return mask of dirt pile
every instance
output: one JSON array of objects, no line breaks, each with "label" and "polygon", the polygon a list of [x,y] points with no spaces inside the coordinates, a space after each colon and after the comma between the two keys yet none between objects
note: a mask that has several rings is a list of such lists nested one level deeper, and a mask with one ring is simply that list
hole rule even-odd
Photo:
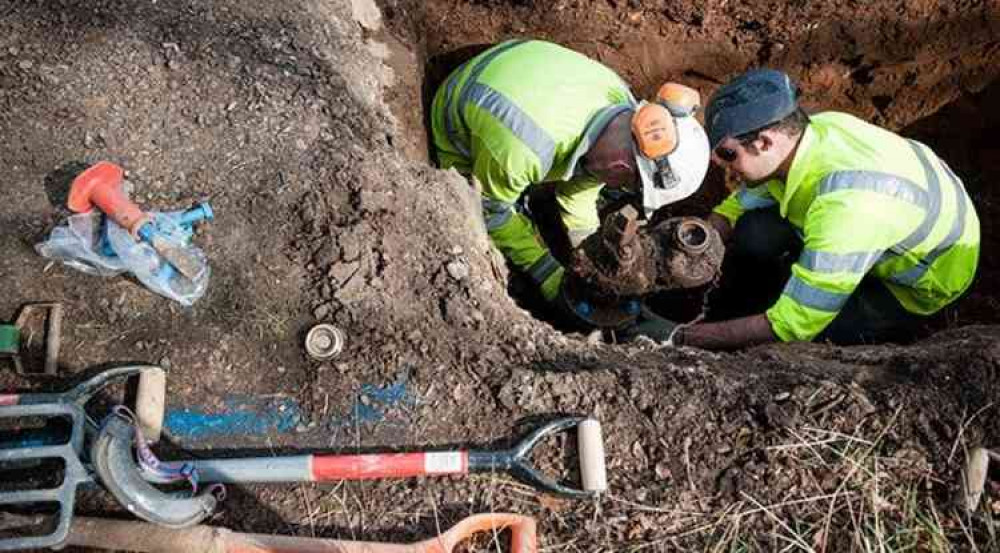
[{"label": "dirt pile", "polygon": [[[983,2],[793,2],[764,5],[747,2],[382,2],[378,9],[369,3],[231,1],[138,3],[114,1],[0,2],[0,151],[8,191],[0,208],[0,281],[10,290],[0,298],[0,317],[27,300],[60,300],[66,304],[63,375],[72,376],[99,364],[146,360],[169,368],[168,403],[172,410],[225,412],[235,396],[295,402],[295,422],[262,435],[226,435],[185,441],[178,425],[161,448],[168,455],[270,454],[330,448],[347,452],[430,446],[494,446],[558,413],[592,413],[604,423],[613,492],[596,505],[554,501],[504,477],[235,488],[215,521],[237,530],[393,540],[422,538],[472,512],[507,510],[538,516],[544,547],[577,551],[695,548],[725,540],[771,550],[789,539],[846,551],[873,512],[898,528],[952,494],[964,447],[997,444],[997,328],[990,326],[950,329],[916,346],[843,349],[820,345],[776,346],[728,356],[639,345],[594,345],[535,320],[507,296],[507,269],[487,243],[474,195],[459,175],[433,170],[423,159],[422,101],[435,79],[479,45],[517,34],[551,38],[610,63],[645,93],[669,77],[696,85],[706,96],[732,72],[760,62],[786,68],[801,79],[810,103],[852,111],[897,128],[918,121],[956,98],[946,122],[912,127],[955,164],[982,212],[985,251],[991,251],[995,141],[989,131],[995,86],[973,95],[996,77],[997,7]],[[48,263],[31,248],[64,216],[65,187],[83,164],[106,158],[125,167],[143,207],[169,210],[207,199],[218,216],[195,236],[214,267],[208,294],[190,309],[182,309],[125,278],[99,279]],[[994,261],[984,258],[983,275],[969,299],[949,310],[939,326],[995,321]],[[306,330],[320,320],[346,330],[347,350],[329,363],[311,361],[300,346]],[[703,197],[677,211],[692,211],[722,194],[722,175],[714,175]],[[97,492],[83,503],[83,512],[120,511]],[[539,460],[554,471],[567,468],[558,444]],[[66,383],[16,380],[4,373],[6,386],[63,388]],[[957,543],[963,539],[954,519],[942,513],[940,527]],[[406,390],[407,401],[385,398],[394,385]]]}]

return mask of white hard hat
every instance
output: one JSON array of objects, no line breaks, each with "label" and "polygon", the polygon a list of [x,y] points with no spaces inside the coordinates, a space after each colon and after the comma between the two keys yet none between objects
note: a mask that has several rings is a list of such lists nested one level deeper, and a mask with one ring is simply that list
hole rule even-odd
[{"label": "white hard hat", "polygon": [[667,163],[674,178],[664,179],[662,170],[658,168],[657,163],[636,150],[636,159],[642,182],[642,202],[647,218],[660,207],[682,200],[693,194],[700,186],[707,172],[710,159],[710,153],[707,135],[699,122],[692,116],[674,118],[677,130],[677,148],[660,164]]}]

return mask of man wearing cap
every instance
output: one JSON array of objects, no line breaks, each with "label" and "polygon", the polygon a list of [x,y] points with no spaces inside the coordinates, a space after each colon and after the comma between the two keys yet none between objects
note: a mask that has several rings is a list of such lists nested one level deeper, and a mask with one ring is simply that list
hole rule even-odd
[{"label": "man wearing cap", "polygon": [[[735,78],[717,91],[706,110],[706,125],[715,162],[742,177],[746,183],[716,208],[709,220],[729,242],[726,256],[743,261],[723,265],[728,281],[742,281],[745,298],[761,297],[771,306],[746,317],[676,328],[670,333],[671,343],[714,349],[730,349],[768,342],[826,340],[845,345],[905,338],[921,320],[954,301],[971,285],[979,257],[980,229],[976,211],[959,178],[928,147],[843,113],[827,112],[808,115],[798,106],[796,88],[786,73],[757,68]],[[783,288],[766,298],[766,278],[772,268],[784,269]]]},{"label": "man wearing cap", "polygon": [[562,224],[574,248],[600,226],[596,205],[604,186],[633,196],[649,215],[659,207],[686,197],[699,187],[709,164],[708,142],[703,129],[694,117],[666,112],[671,134],[670,147],[649,158],[638,150],[633,127],[636,112],[647,103],[637,101],[621,78],[606,66],[559,45],[537,40],[512,40],[493,47],[454,70],[438,90],[433,101],[431,121],[435,153],[442,168],[452,167],[478,180],[487,230],[493,243],[519,269],[528,274],[549,302],[562,296],[565,270],[539,235],[536,224],[517,202],[530,186],[545,182],[555,184],[555,199]]}]

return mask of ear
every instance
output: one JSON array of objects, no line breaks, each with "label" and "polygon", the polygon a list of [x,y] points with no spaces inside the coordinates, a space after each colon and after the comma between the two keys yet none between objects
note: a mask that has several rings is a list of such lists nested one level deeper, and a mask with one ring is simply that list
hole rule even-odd
[{"label": "ear", "polygon": [[775,142],[770,132],[764,131],[759,134],[757,139],[755,142],[755,147],[759,142],[759,151],[766,152],[775,146]]}]

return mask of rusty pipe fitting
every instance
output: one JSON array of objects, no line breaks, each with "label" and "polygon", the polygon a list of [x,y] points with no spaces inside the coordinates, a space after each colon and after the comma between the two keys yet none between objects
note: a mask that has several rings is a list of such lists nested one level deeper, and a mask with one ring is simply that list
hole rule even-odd
[{"label": "rusty pipe fitting", "polygon": [[700,254],[705,252],[710,246],[710,231],[707,225],[704,221],[692,218],[688,218],[676,226],[674,238],[676,242],[686,253],[693,254]]}]

